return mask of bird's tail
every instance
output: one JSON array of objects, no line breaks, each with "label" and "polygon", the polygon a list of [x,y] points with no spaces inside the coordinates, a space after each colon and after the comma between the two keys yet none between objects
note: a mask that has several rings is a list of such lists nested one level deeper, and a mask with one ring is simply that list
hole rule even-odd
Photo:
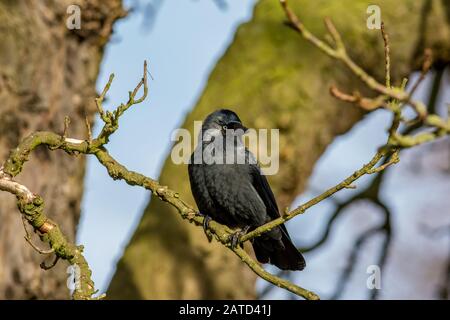
[{"label": "bird's tail", "polygon": [[272,264],[283,270],[303,270],[307,266],[304,258],[291,241],[290,238],[282,228],[282,237],[280,241],[263,235],[254,239],[253,246],[256,257],[259,262]]}]

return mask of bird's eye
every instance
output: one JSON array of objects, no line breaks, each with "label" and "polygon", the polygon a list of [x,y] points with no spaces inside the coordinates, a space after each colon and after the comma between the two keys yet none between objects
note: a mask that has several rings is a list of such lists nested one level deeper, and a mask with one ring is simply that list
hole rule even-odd
[{"label": "bird's eye", "polygon": [[225,125],[223,125],[222,128],[223,130],[227,130],[227,126]]}]

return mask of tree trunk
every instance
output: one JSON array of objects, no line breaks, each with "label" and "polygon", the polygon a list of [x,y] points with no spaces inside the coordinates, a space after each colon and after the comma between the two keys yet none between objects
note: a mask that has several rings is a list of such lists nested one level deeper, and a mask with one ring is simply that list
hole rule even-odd
[{"label": "tree trunk", "polygon": [[[323,54],[283,24],[284,16],[277,0],[262,0],[256,6],[253,19],[239,28],[233,42],[212,73],[207,86],[196,106],[186,118],[183,127],[192,131],[194,120],[201,120],[210,112],[221,107],[229,107],[236,111],[247,126],[258,128],[280,128],[280,172],[269,178],[281,208],[287,207],[304,188],[315,163],[335,137],[349,130],[363,114],[351,106],[340,103],[329,96],[328,89],[331,84],[337,84],[341,89],[365,91],[355,77],[342,66]],[[182,221],[170,206],[153,197],[118,266],[108,292],[110,298],[160,299],[183,298],[255,298],[255,275],[232,253],[216,243],[208,244],[201,229]],[[435,1],[427,7],[424,1],[387,1],[377,1],[391,39],[393,77],[398,83],[416,64],[425,45],[440,49],[440,55],[448,57],[449,45],[446,40],[448,25],[441,2]],[[383,44],[379,30],[369,30],[366,25],[368,1],[291,1],[291,5],[314,33],[324,35],[322,17],[332,17],[354,59],[381,81],[384,73]],[[180,192],[182,198],[193,204],[185,165],[175,165],[168,157],[161,173],[160,182]]]},{"label": "tree trunk", "polygon": [[[50,130],[62,133],[65,115],[71,118],[69,134],[82,139],[86,138],[85,116],[92,122],[94,111],[95,84],[104,47],[112,31],[112,23],[124,14],[120,0],[106,1],[95,0],[61,1],[52,0],[44,1],[9,0],[0,2],[0,158],[2,162],[23,137],[37,130]],[[10,194],[0,193],[0,278],[0,299],[68,298],[66,264],[62,262],[49,271],[42,270],[39,265],[44,258],[35,251],[25,242],[22,222],[14,199]],[[41,147],[32,156],[31,160],[17,179],[33,191],[43,196],[49,216],[57,222],[70,241],[74,241],[80,211],[85,163],[84,158],[75,159],[61,152],[51,152]],[[68,5],[77,4],[81,10],[81,30],[69,30],[66,24]],[[33,241],[39,245],[38,236],[33,236]]]}]

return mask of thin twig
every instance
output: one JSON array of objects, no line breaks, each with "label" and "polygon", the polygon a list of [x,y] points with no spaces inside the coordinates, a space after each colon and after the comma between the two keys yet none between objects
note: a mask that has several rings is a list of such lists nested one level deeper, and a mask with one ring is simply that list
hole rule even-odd
[{"label": "thin twig", "polygon": [[234,253],[241,258],[241,260],[245,263],[259,276],[263,279],[277,286],[285,289],[296,294],[296,295],[301,296],[309,300],[320,300],[319,296],[312,292],[304,289],[288,281],[269,273],[262,268],[259,263],[252,259],[243,249],[238,246],[237,248],[233,249]]},{"label": "thin twig", "polygon": [[102,103],[103,103],[105,97],[111,86],[112,82],[114,78],[114,73],[110,74],[108,81],[99,97],[95,99],[97,110],[101,118],[104,122],[108,122],[109,121],[105,114]]},{"label": "thin twig", "polygon": [[54,252],[54,250],[55,249],[51,248],[47,250],[41,249],[39,247],[32,243],[31,239],[25,236],[24,239],[29,243],[31,247],[39,253],[44,255],[46,254],[50,254]]},{"label": "thin twig", "polygon": [[85,117],[85,121],[87,132],[88,142],[92,142],[92,134],[90,122],[87,116]]},{"label": "thin twig", "polygon": [[28,242],[33,249],[39,253],[44,255],[46,254],[50,254],[54,252],[54,250],[55,249],[51,248],[47,250],[41,249],[36,245],[32,243],[30,234],[29,233],[26,224],[26,219],[23,215],[22,218],[22,222],[25,233],[24,239]]},{"label": "thin twig", "polygon": [[49,270],[55,266],[59,260],[60,258],[59,256],[55,256],[55,258],[53,262],[49,265],[47,265],[46,266],[45,261],[40,264],[40,268],[44,270]]},{"label": "thin twig", "polygon": [[357,259],[360,252],[360,249],[365,242],[374,235],[380,232],[380,227],[373,227],[359,236],[356,241],[351,251],[350,255],[346,261],[346,265],[339,280],[333,295],[331,296],[330,300],[337,300],[344,291],[345,287],[352,272],[356,264]]},{"label": "thin twig", "polygon": [[385,75],[386,87],[389,88],[391,87],[390,62],[390,52],[389,37],[387,33],[385,31],[385,26],[383,21],[381,24],[381,29],[382,37],[384,42],[385,62]]},{"label": "thin twig", "polygon": [[386,101],[386,97],[382,95],[375,98],[369,98],[361,96],[359,92],[355,92],[352,96],[341,91],[335,86],[330,86],[330,94],[336,98],[342,101],[355,104],[362,109],[367,111],[371,111],[383,107],[389,109],[389,107]]},{"label": "thin twig", "polygon": [[64,125],[63,136],[64,140],[67,136],[68,128],[70,124],[70,118],[67,116],[65,116],[64,121]]},{"label": "thin twig", "polygon": [[259,227],[248,233],[241,238],[241,242],[244,242],[260,235],[267,232],[291,219],[300,214],[302,214],[311,207],[315,205],[350,185],[362,176],[368,173],[380,160],[386,156],[388,152],[385,148],[376,153],[372,159],[360,169],[355,172],[340,183],[296,208],[287,214],[282,216],[267,223]]},{"label": "thin twig", "polygon": [[326,28],[330,34],[336,45],[336,50],[345,51],[345,47],[341,37],[339,33],[334,25],[332,21],[329,17],[326,17],[324,20]]},{"label": "thin twig", "polygon": [[426,48],[424,51],[423,61],[421,71],[419,76],[417,80],[414,84],[409,92],[410,96],[414,96],[413,95],[419,86],[422,81],[424,80],[426,75],[430,69],[432,65],[432,51],[430,48]]},{"label": "thin twig", "polygon": [[400,161],[399,156],[399,151],[398,149],[393,152],[388,161],[387,161],[382,165],[376,168],[371,169],[367,171],[368,174],[372,174],[377,173],[381,171],[386,169],[388,167],[399,162]]},{"label": "thin twig", "polygon": [[[380,83],[373,77],[366,72],[351,59],[344,47],[334,49],[313,35],[302,23],[296,14],[292,11],[288,5],[287,0],[279,0],[285,12],[286,16],[295,30],[301,34],[303,38],[309,41],[329,56],[344,63],[350,70],[355,75],[370,88],[381,94],[411,105],[417,113],[418,117],[422,119],[427,116],[426,107],[419,101],[412,100],[410,95],[406,91],[388,87]],[[341,39],[341,37],[336,29],[329,19],[326,23],[329,32],[334,40]],[[343,46],[342,41],[338,44]]]}]

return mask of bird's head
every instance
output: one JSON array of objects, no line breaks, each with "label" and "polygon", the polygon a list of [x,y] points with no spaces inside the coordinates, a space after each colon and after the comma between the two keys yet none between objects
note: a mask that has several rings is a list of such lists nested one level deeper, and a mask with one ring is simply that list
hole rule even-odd
[{"label": "bird's head", "polygon": [[241,135],[245,133],[248,129],[243,125],[240,119],[235,112],[225,109],[220,109],[208,115],[203,123],[202,127],[202,131],[211,130],[215,130],[220,131],[224,136],[228,130],[234,130],[234,132]]}]

